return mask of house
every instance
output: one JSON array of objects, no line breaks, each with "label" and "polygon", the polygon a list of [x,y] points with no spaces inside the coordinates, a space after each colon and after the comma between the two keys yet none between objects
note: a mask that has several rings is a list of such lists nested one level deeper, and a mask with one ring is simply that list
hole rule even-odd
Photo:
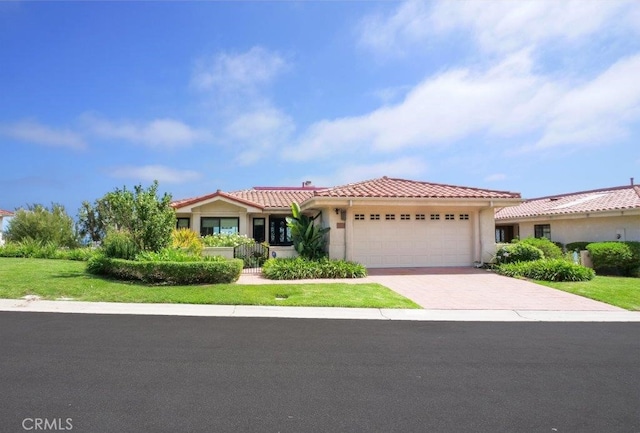
[{"label": "house", "polygon": [[211,194],[173,202],[179,226],[189,228],[202,235],[217,233],[238,233],[253,237],[257,242],[269,242],[271,254],[282,257],[294,255],[290,234],[286,224],[286,217],[290,215],[290,204],[296,200],[308,215],[321,215],[318,219],[324,227],[330,227],[328,234],[328,251],[330,258],[356,261],[369,267],[470,266],[475,262],[489,261],[495,252],[494,219],[495,208],[518,205],[522,201],[517,193],[384,177],[336,187],[314,187],[308,182],[299,187],[259,187],[233,192],[217,191]]},{"label": "house", "polygon": [[545,237],[553,241],[565,244],[573,242],[619,241],[640,241],[640,187],[634,184],[632,179],[629,185],[578,192],[526,200],[517,206],[498,209],[495,216],[496,224],[496,242],[509,242],[515,237],[525,238],[530,237]]},{"label": "house", "polygon": [[4,245],[3,234],[3,218],[6,217],[12,217],[14,213],[0,209],[0,245]]}]

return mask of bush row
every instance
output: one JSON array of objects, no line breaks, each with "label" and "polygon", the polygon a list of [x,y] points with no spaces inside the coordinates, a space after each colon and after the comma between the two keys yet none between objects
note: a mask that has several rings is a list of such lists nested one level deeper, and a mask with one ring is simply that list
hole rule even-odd
[{"label": "bush row", "polygon": [[340,260],[332,260],[325,258],[317,260],[310,260],[299,257],[295,258],[272,258],[266,261],[262,268],[262,272],[267,279],[278,280],[309,279],[318,278],[361,278],[367,275],[366,269],[362,264]]},{"label": "bush row", "polygon": [[631,276],[637,276],[640,269],[640,242],[599,242],[587,244],[586,249],[589,251],[595,271],[600,274]]},{"label": "bush row", "polygon": [[136,261],[113,258],[109,258],[103,255],[98,255],[89,260],[87,267],[88,272],[96,275],[107,276],[121,280],[134,281],[140,281],[153,284],[186,285],[191,284],[216,284],[231,283],[237,281],[242,271],[242,261],[237,259],[212,258],[208,260],[181,262],[169,261],[165,262],[159,261]]},{"label": "bush row", "polygon": [[59,259],[68,260],[87,261],[96,253],[95,249],[87,247],[83,248],[61,248],[56,244],[52,242],[42,242],[31,239],[27,239],[19,242],[8,242],[4,245],[0,247],[0,257],[27,258]]},{"label": "bush row", "polygon": [[594,270],[568,261],[563,259],[541,259],[532,261],[523,261],[499,265],[496,270],[499,274],[511,277],[516,277],[547,281],[587,281],[592,279],[596,276]]}]

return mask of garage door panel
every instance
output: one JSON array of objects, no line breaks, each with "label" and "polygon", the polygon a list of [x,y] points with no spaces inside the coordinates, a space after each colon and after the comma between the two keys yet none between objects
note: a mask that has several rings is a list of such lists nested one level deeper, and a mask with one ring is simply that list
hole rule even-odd
[{"label": "garage door panel", "polygon": [[472,262],[472,226],[470,220],[386,220],[359,220],[353,221],[353,260],[370,267],[450,266],[469,266]]}]

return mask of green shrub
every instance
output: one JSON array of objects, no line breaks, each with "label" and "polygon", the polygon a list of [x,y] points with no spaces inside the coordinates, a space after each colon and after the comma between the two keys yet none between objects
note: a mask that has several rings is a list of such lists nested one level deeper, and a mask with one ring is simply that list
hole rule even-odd
[{"label": "green shrub", "polygon": [[266,278],[274,280],[310,279],[323,278],[361,278],[367,275],[366,268],[362,265],[357,263],[340,260],[332,260],[325,258],[317,260],[312,260],[299,257],[295,258],[280,258],[270,259],[265,262],[262,268],[262,272]]},{"label": "green shrub", "polygon": [[185,228],[173,230],[172,235],[172,247],[178,249],[183,249],[190,253],[197,256],[201,255],[204,245],[202,240],[199,235],[192,230]]},{"label": "green shrub", "polygon": [[567,243],[566,246],[567,251],[573,252],[574,251],[581,251],[586,250],[587,245],[591,243],[592,242],[588,242],[580,241],[579,242],[575,242]]},{"label": "green shrub", "polygon": [[499,274],[511,277],[516,277],[547,281],[587,281],[592,279],[596,276],[594,270],[562,259],[543,259],[534,261],[507,263],[503,264],[495,268]]},{"label": "green shrub", "polygon": [[595,271],[599,274],[612,275],[630,275],[634,269],[638,268],[638,261],[634,259],[634,251],[628,243],[620,242],[599,242],[597,243],[590,243],[587,247],[591,257]]},{"label": "green shrub", "polygon": [[544,258],[551,259],[557,259],[562,257],[563,253],[562,248],[555,243],[546,238],[536,238],[531,237],[520,240],[519,243],[533,246],[541,250],[544,254]]},{"label": "green shrub", "polygon": [[107,233],[102,243],[102,250],[107,257],[112,258],[116,258],[128,260],[133,260],[140,251],[131,234],[127,231],[118,231],[114,230]]},{"label": "green shrub", "polygon": [[29,258],[61,259],[70,260],[87,261],[96,251],[91,248],[59,248],[52,242],[43,243],[32,239],[26,239],[20,242],[8,242],[4,245],[0,247],[0,257]]},{"label": "green shrub", "polygon": [[536,247],[527,243],[521,242],[510,244],[506,244],[499,247],[496,254],[496,260],[498,264],[519,262],[539,260],[544,258],[544,255],[543,251]]},{"label": "green shrub", "polygon": [[232,283],[237,281],[242,271],[242,261],[237,259],[212,258],[208,260],[176,262],[136,261],[112,258],[99,255],[91,259],[87,266],[87,272],[94,274],[107,276],[121,280],[132,281],[140,281],[153,284],[185,285],[198,284],[211,284]]},{"label": "green shrub", "polygon": [[170,248],[165,248],[158,252],[145,251],[136,256],[136,260],[141,261],[164,262],[170,261],[177,262],[211,261],[219,260],[220,256],[206,256],[194,255],[187,251],[182,249]]},{"label": "green shrub", "polygon": [[630,249],[632,253],[632,257],[631,262],[624,270],[624,274],[628,276],[638,276],[640,273],[640,242],[636,241],[627,241],[623,243],[625,243]]},{"label": "green shrub", "polygon": [[246,236],[247,235],[241,235],[237,233],[228,234],[220,233],[221,234],[208,235],[203,237],[202,239],[204,246],[209,247],[236,247],[242,245],[250,245],[255,243],[255,240]]}]

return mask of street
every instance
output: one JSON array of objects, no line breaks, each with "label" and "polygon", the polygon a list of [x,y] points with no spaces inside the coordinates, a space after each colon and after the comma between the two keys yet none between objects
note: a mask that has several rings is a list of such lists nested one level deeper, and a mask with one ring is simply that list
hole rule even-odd
[{"label": "street", "polygon": [[613,432],[640,433],[640,323],[553,323],[391,322],[372,320],[346,320],[100,315],[2,312],[0,316],[0,431],[147,432]]}]

